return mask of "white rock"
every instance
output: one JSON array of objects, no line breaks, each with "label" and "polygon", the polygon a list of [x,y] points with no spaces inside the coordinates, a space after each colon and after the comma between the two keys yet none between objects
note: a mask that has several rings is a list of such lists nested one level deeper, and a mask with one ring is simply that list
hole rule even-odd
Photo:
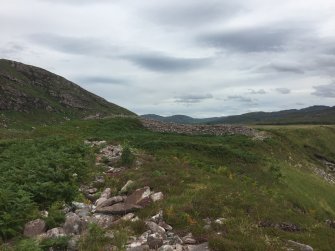
[{"label": "white rock", "polygon": [[163,200],[164,196],[162,192],[158,192],[153,194],[150,196],[150,197],[153,202],[157,202],[158,201]]},{"label": "white rock", "polygon": [[127,192],[130,187],[134,184],[134,181],[130,180],[128,180],[126,184],[121,188],[120,192],[123,193]]}]

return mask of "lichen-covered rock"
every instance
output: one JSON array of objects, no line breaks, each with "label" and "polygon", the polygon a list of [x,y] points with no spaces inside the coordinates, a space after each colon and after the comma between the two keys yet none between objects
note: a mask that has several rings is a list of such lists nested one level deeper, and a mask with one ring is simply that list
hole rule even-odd
[{"label": "lichen-covered rock", "polygon": [[24,236],[29,237],[34,237],[39,235],[45,233],[46,229],[47,229],[45,221],[41,219],[37,219],[32,221],[31,221],[25,224],[24,229]]}]

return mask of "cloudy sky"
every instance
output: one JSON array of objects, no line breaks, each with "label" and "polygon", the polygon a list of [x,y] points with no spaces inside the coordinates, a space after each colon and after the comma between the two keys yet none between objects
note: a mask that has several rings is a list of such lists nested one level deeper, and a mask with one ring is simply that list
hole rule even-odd
[{"label": "cloudy sky", "polygon": [[219,116],[244,113],[252,111],[270,111],[294,108],[301,108],[312,105],[335,105],[335,0],[139,0],[0,0],[0,57],[19,61],[41,67],[63,76],[110,101],[123,106],[139,114],[154,113],[163,115],[182,114],[198,117]]}]

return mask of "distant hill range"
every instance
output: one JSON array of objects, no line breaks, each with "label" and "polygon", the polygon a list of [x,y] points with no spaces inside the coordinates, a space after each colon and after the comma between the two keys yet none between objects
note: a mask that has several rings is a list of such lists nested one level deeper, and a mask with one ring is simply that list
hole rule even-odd
[{"label": "distant hill range", "polygon": [[55,115],[72,118],[82,118],[99,114],[103,116],[116,114],[135,115],[133,113],[124,108],[109,102],[102,98],[89,92],[75,84],[62,77],[40,68],[4,59],[0,59],[0,116],[13,116],[13,114],[26,114],[31,114],[31,116],[41,116],[45,115],[52,117]]},{"label": "distant hill range", "polygon": [[186,124],[261,124],[272,124],[276,125],[285,124],[335,124],[335,107],[323,106],[312,106],[300,110],[296,109],[286,110],[274,112],[255,112],[238,115],[222,117],[205,118],[201,119],[194,118],[187,116],[181,115],[177,115],[165,117],[153,114],[149,114],[143,115],[140,117],[166,122],[170,122]]}]

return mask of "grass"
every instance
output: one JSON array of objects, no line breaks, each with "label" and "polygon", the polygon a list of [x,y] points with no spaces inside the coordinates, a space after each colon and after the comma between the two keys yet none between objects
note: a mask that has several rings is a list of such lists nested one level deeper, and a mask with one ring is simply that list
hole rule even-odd
[{"label": "grass", "polygon": [[[1,162],[0,167],[13,168],[26,167],[21,163],[29,162],[29,166],[36,166],[44,170],[52,167],[52,161],[47,161],[50,153],[53,159],[62,159],[59,170],[63,170],[65,175],[80,162],[80,169],[90,170],[92,158],[92,151],[83,148],[82,143],[85,139],[106,140],[110,143],[120,143],[136,153],[137,158],[144,164],[138,169],[130,168],[124,175],[107,179],[106,184],[112,187],[115,193],[130,179],[135,181],[138,188],[147,185],[156,191],[163,191],[165,199],[142,210],[138,214],[142,220],[157,213],[162,208],[164,212],[166,221],[174,227],[175,231],[181,235],[191,232],[201,241],[208,240],[213,250],[277,250],[286,245],[286,241],[290,239],[313,246],[315,250],[333,250],[335,229],[330,228],[324,221],[328,219],[335,219],[335,187],[313,173],[313,168],[324,168],[314,154],[320,154],[331,160],[335,160],[335,126],[261,126],[262,130],[267,130],[271,137],[263,141],[256,141],[244,136],[192,136],[150,132],[143,128],[138,120],[127,118],[113,118],[115,119],[80,121],[69,121],[64,124],[38,127],[34,130],[0,130],[0,156],[4,156]],[[300,227],[301,231],[289,232],[273,227],[258,227],[261,220],[275,224],[286,223],[294,224]],[[204,218],[214,219],[222,217],[226,219],[223,225],[212,224],[212,229],[205,229]],[[143,224],[129,226],[129,234],[141,232]],[[13,197],[16,192],[12,189],[7,189],[8,197]],[[123,243],[126,233],[121,232],[118,242]],[[11,181],[9,172],[5,172],[2,177]],[[41,155],[35,155],[36,149],[40,149]],[[36,205],[41,205],[41,201],[35,200]],[[58,201],[65,198],[55,198],[51,200]],[[17,157],[18,151],[23,157]],[[44,180],[43,175],[37,179]],[[26,187],[23,191],[30,192]]]}]

